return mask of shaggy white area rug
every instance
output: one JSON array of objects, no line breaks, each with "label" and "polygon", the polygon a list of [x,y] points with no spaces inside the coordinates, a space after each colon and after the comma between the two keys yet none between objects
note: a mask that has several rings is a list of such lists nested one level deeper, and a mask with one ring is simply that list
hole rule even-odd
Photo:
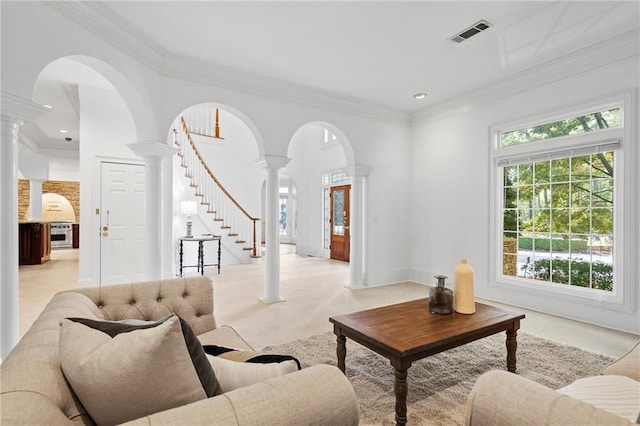
[{"label": "shaggy white area rug", "polygon": [[[476,379],[483,373],[493,369],[506,370],[506,358],[505,333],[501,333],[441,353],[415,362],[408,371],[408,390],[407,401],[408,425],[459,425],[463,423],[465,402]],[[579,378],[596,374],[613,359],[609,357],[534,336],[523,332],[518,332],[517,373],[539,383],[555,389],[565,386]],[[395,398],[393,390],[394,382],[393,370],[388,360],[366,348],[347,339],[346,373],[355,390],[361,410],[361,425],[381,425],[394,424]],[[336,338],[332,332],[280,345],[263,348],[262,352],[267,353],[292,355],[299,359],[303,367],[318,364],[336,365]]]}]

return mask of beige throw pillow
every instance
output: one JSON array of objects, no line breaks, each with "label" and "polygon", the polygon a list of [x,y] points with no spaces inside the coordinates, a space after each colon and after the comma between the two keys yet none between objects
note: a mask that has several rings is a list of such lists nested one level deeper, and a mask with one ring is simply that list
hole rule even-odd
[{"label": "beige throw pillow", "polygon": [[135,325],[77,318],[62,320],[59,349],[62,370],[69,383],[89,414],[98,425],[118,424],[154,413],[191,403],[216,394],[218,385],[212,369],[201,346],[189,326],[177,316],[171,315],[161,320],[150,324]]},{"label": "beige throw pillow", "polygon": [[219,384],[219,388],[220,392],[224,393],[272,378],[298,371],[298,366],[294,360],[289,360],[281,362],[267,363],[263,363],[239,362],[223,358],[219,356],[206,355],[214,371]]}]

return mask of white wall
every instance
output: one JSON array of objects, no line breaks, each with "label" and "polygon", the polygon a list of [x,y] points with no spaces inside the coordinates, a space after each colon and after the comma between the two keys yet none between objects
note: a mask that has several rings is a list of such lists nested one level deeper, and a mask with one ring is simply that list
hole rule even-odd
[{"label": "white wall", "polygon": [[23,144],[19,144],[18,153],[18,167],[19,173],[27,179],[42,180],[40,181],[51,179],[49,175],[49,158],[45,155],[39,153],[33,152],[30,148]]},{"label": "white wall", "polygon": [[[431,122],[417,124],[412,135],[411,166],[412,229],[416,232],[411,240],[411,278],[419,282],[434,283],[433,274],[452,275],[453,269],[460,259],[466,258],[475,270],[476,294],[487,298],[636,333],[640,332],[640,289],[635,278],[635,312],[631,314],[611,310],[604,307],[551,296],[543,297],[492,286],[489,281],[489,181],[490,161],[489,126],[576,105],[616,92],[633,88],[637,90],[639,69],[637,60],[629,60],[584,73],[480,106],[467,113]],[[640,265],[637,228],[627,236],[633,240],[635,252],[634,265]],[[639,163],[636,132],[633,140],[625,142],[636,145],[636,158],[629,162],[634,168]],[[637,171],[635,177],[635,201],[637,209],[639,184]]]},{"label": "white wall", "polygon": [[80,85],[79,89],[80,107],[80,212],[80,241],[79,282],[84,285],[99,282],[100,216],[95,213],[100,206],[100,176],[99,159],[107,159],[124,162],[141,162],[126,145],[136,143],[136,130],[127,106],[121,96],[116,91]]},{"label": "white wall", "polygon": [[80,181],[80,166],[78,158],[71,158],[49,157],[49,179],[63,181]]}]

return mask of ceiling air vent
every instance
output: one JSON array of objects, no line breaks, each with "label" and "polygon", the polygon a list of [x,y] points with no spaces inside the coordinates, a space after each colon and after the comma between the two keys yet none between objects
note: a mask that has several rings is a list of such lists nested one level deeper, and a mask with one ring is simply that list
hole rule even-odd
[{"label": "ceiling air vent", "polygon": [[481,20],[476,23],[453,36],[448,39],[454,42],[460,43],[481,32],[491,27],[493,25],[488,22],[484,20]]}]

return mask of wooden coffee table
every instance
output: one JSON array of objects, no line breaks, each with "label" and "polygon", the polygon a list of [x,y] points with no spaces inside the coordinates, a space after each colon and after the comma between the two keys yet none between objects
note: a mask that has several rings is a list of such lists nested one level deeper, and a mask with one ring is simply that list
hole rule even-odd
[{"label": "wooden coffee table", "polygon": [[394,389],[396,398],[395,417],[396,425],[405,425],[407,420],[407,371],[414,361],[433,355],[506,330],[507,368],[509,372],[516,372],[517,331],[520,327],[520,320],[526,317],[522,314],[514,314],[499,308],[486,305],[476,302],[476,313],[469,315],[455,313],[448,315],[429,314],[428,298],[411,301],[330,318],[337,338],[337,365],[345,373],[346,337],[389,359],[394,368],[395,380]]}]

